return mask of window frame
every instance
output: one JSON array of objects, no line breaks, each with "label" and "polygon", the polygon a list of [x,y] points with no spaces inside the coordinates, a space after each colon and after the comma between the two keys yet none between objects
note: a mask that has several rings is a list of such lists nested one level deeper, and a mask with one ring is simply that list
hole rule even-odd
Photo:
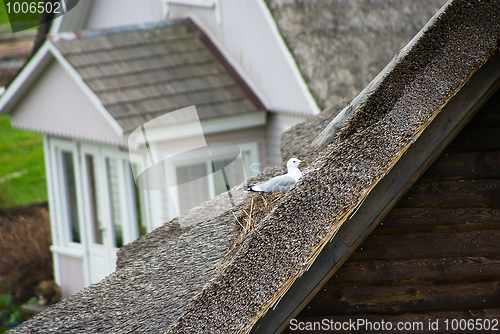
[{"label": "window frame", "polygon": [[[81,173],[79,152],[77,143],[75,142],[52,138],[50,147],[53,159],[52,163],[54,167],[53,174],[53,180],[55,187],[56,224],[58,232],[58,237],[60,244],[54,246],[59,246],[71,248],[82,251],[77,253],[82,257],[84,256],[85,244],[87,237],[84,225],[85,219],[81,205],[83,196],[82,191]],[[79,243],[72,241],[70,229],[67,220],[68,212],[67,210],[66,187],[63,180],[62,151],[68,151],[72,153],[75,178],[77,209],[80,236],[81,242]]]},{"label": "window frame", "polygon": [[[179,195],[177,187],[170,187],[169,184],[176,184],[177,180],[177,175],[176,168],[179,167],[205,162],[209,172],[212,168],[210,161],[212,160],[205,157],[199,158],[195,152],[191,155],[183,155],[182,158],[176,159],[166,155],[161,158],[164,159],[169,158],[168,162],[164,164],[164,171],[166,183],[167,205],[168,219],[170,220],[178,216],[177,209],[178,207],[180,211]],[[248,142],[246,143],[233,144],[239,147],[243,161],[245,179],[255,176],[258,173],[252,171],[251,165],[255,163],[259,163],[259,159],[258,142]],[[215,147],[216,148],[211,148],[211,158],[215,160],[223,159],[229,157],[230,155],[224,153],[224,149]],[[209,199],[213,199],[215,196],[214,177],[213,173],[208,173],[208,183]],[[245,155],[247,155],[250,161],[245,160]]]}]

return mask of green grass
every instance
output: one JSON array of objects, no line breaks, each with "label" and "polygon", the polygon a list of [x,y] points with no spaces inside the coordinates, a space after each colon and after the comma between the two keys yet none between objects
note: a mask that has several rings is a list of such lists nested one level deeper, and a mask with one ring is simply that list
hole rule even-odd
[{"label": "green grass", "polygon": [[[0,30],[9,29],[10,31],[10,33],[12,33],[9,23],[10,23],[3,0],[0,0]],[[4,26],[5,24],[5,28]]]},{"label": "green grass", "polygon": [[47,193],[45,171],[43,147],[43,137],[41,134],[28,131],[12,129],[10,125],[10,116],[0,116],[0,207],[6,207],[31,204],[44,201],[47,201]]}]

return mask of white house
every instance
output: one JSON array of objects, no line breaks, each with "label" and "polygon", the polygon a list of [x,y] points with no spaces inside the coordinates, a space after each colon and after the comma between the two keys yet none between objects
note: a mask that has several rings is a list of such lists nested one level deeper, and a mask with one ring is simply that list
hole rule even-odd
[{"label": "white house", "polygon": [[[52,229],[55,276],[66,296],[100,280],[114,270],[118,248],[161,225],[189,208],[226,190],[220,170],[212,174],[213,162],[225,163],[225,170],[231,186],[239,183],[262,168],[280,163],[279,142],[280,133],[294,124],[319,111],[263,4],[251,2],[259,21],[245,17],[246,22],[255,24],[267,45],[273,45],[274,49],[260,54],[267,49],[257,38],[252,38],[255,49],[248,53],[248,45],[237,43],[251,27],[220,21],[221,4],[201,1],[191,9],[213,11],[217,33],[238,33],[233,42],[223,40],[217,35],[210,36],[192,20],[165,20],[169,3],[162,1],[99,1],[83,1],[63,18],[53,22],[50,36],[8,88],[0,101],[1,112],[10,114],[13,127],[43,132]],[[210,150],[212,157],[201,154],[177,155],[164,164],[164,173],[158,181],[166,184],[158,189],[141,189],[135,185],[132,168],[137,175],[148,165],[148,156],[128,152],[128,136],[152,120],[168,113],[175,119],[154,129],[160,136],[148,130],[149,142],[161,161],[172,151],[183,152],[196,147],[189,144],[200,134],[190,133],[189,120],[176,110],[195,105],[205,143],[221,143],[236,145],[242,153],[238,157],[228,156],[228,150]],[[248,69],[235,65],[234,59],[240,59]],[[235,49],[229,50],[220,46],[223,42]],[[270,115],[272,108],[280,112]]]},{"label": "white house", "polygon": [[[325,78],[321,87],[309,80],[311,74],[325,66],[324,59],[304,56],[307,44],[297,47],[286,44],[282,36],[290,36],[286,18],[275,19],[268,6],[276,7],[273,1],[255,0],[83,0],[70,12],[54,21],[47,40],[8,87],[0,99],[0,113],[10,114],[12,126],[44,133],[44,147],[52,230],[55,277],[66,297],[114,271],[118,248],[157,227],[193,206],[222,192],[268,166],[281,164],[279,141],[282,132],[320,111],[317,100],[336,87],[332,82],[343,76]],[[145,170],[151,171],[156,163],[160,170],[147,180],[148,186],[136,187],[136,179]],[[413,15],[417,22],[411,37],[440,6],[436,4],[427,15]],[[300,21],[292,28],[300,30],[311,27],[313,18]],[[381,68],[373,67],[370,73],[377,74]],[[365,73],[366,82],[373,77]],[[388,50],[389,57],[397,50]]]}]

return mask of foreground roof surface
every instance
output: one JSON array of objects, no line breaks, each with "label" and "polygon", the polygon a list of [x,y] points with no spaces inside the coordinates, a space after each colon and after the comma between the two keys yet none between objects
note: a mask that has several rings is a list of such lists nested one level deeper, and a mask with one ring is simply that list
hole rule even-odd
[{"label": "foreground roof surface", "polygon": [[[194,225],[183,229],[165,226],[128,245],[123,252],[131,259],[119,263],[119,270],[104,280],[86,289],[17,327],[12,333],[42,333],[46,332],[69,333],[93,332],[182,333],[246,333],[285,294],[298,277],[308,270],[324,247],[375,186],[391,169],[447,103],[466,82],[497,50],[500,33],[500,2],[454,0],[448,3],[431,21],[410,45],[400,53],[362,97],[363,103],[353,105],[354,110],[341,129],[324,149],[318,152],[303,143],[297,144],[296,150],[313,159],[298,182],[255,227],[229,255],[225,256],[239,233],[231,211],[241,212],[244,203],[255,198],[233,191],[236,203],[231,207],[222,207],[223,200],[219,197],[190,212],[192,219],[199,219]],[[326,119],[319,115],[296,129],[303,133],[308,125],[314,129]],[[206,216],[213,209],[216,213]],[[302,134],[300,138],[311,138]]]}]

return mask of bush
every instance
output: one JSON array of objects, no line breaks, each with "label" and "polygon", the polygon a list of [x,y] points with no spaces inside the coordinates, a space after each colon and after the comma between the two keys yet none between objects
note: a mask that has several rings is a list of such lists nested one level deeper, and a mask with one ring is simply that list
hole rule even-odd
[{"label": "bush", "polygon": [[[17,326],[21,323],[29,318],[28,314],[17,306],[12,303],[11,295],[0,295],[0,333],[4,333],[12,328]],[[31,304],[35,304],[38,302],[38,298],[33,297],[26,303]]]},{"label": "bush", "polygon": [[25,302],[31,297],[35,295],[34,288],[40,281],[53,279],[53,274],[52,255],[50,251],[51,239],[49,215],[47,211],[46,204],[26,207],[20,207],[0,210],[0,255],[0,278],[8,280],[9,292],[15,305]]}]

